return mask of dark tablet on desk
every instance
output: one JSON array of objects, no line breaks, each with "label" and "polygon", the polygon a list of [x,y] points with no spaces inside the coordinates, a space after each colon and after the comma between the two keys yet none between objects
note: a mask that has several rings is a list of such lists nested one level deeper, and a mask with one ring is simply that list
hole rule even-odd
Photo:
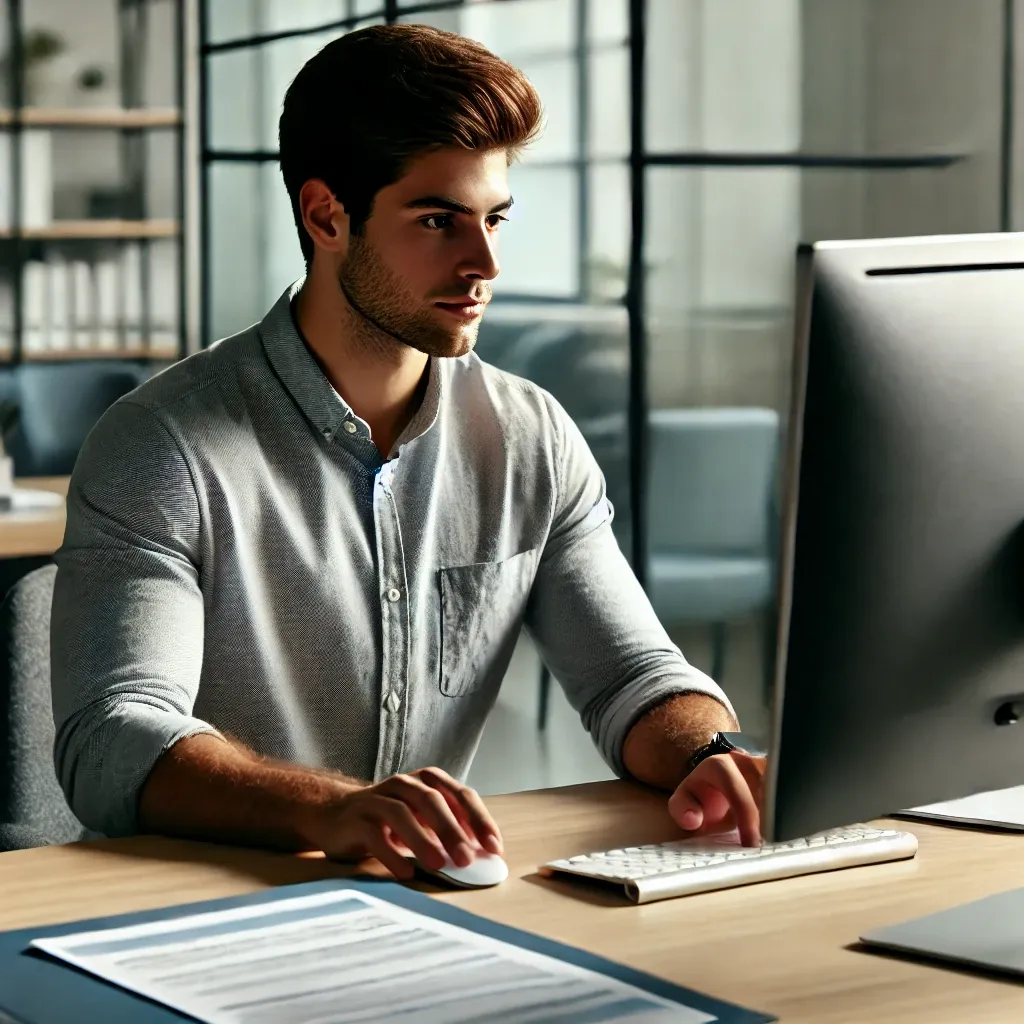
[{"label": "dark tablet on desk", "polygon": [[959,965],[1024,977],[1024,887],[997,894],[893,926],[875,930],[861,936],[863,943],[886,950],[946,961]]}]

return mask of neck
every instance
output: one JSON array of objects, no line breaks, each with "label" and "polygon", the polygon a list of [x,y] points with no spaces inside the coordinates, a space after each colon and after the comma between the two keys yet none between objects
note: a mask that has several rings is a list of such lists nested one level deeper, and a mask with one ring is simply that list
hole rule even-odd
[{"label": "neck", "polygon": [[429,359],[426,354],[402,343],[368,322],[350,307],[333,276],[312,266],[296,300],[295,315],[300,331],[329,381],[357,416],[368,423],[375,444],[383,457],[387,458],[393,446],[418,409],[425,389]]}]

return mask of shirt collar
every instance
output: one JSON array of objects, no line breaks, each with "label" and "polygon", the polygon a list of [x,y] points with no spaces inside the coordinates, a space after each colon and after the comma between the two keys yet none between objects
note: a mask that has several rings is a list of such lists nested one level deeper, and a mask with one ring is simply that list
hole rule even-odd
[{"label": "shirt collar", "polygon": [[428,366],[428,376],[427,385],[419,408],[397,441],[396,448],[401,446],[428,432],[437,421],[445,388],[446,365],[449,361],[430,356]]},{"label": "shirt collar", "polygon": [[[313,427],[328,440],[341,437],[370,439],[369,428],[332,386],[299,333],[292,314],[292,304],[302,287],[304,279],[299,279],[284,292],[261,322],[259,330],[267,357],[280,380]],[[432,357],[429,362],[427,387],[421,405],[400,437],[396,447],[406,444],[430,430],[437,421],[445,387],[446,371],[442,360]],[[345,427],[346,422],[354,424],[355,428]]]}]

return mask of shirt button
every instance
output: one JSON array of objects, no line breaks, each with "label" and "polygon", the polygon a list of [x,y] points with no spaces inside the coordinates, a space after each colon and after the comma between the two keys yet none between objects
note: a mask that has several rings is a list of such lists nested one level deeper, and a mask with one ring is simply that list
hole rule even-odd
[{"label": "shirt button", "polygon": [[400,600],[401,596],[401,591],[396,588],[390,588],[386,594],[388,600],[392,602],[396,602]]},{"label": "shirt button", "polygon": [[388,695],[385,701],[385,706],[390,712],[395,713],[398,711],[401,705],[401,701],[397,694],[392,690]]},{"label": "shirt button", "polygon": [[343,425],[343,428],[347,433],[352,434],[356,433],[357,429],[357,425],[351,420],[346,420]]},{"label": "shirt button", "polygon": [[322,430],[322,434],[325,439],[330,440],[332,436],[332,432],[330,428],[325,428]]}]

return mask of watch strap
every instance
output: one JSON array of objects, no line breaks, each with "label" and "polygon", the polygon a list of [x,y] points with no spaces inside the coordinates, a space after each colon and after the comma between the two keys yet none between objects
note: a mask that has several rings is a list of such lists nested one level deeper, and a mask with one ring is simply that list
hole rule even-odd
[{"label": "watch strap", "polygon": [[723,739],[723,733],[716,732],[709,742],[698,748],[691,756],[687,764],[687,775],[691,773],[702,761],[713,755],[727,752],[733,748],[732,744]]},{"label": "watch strap", "polygon": [[737,751],[756,757],[764,757],[766,753],[761,744],[750,737],[738,732],[716,732],[708,743],[697,749],[688,761],[686,774],[690,773],[706,758],[719,754]]}]

